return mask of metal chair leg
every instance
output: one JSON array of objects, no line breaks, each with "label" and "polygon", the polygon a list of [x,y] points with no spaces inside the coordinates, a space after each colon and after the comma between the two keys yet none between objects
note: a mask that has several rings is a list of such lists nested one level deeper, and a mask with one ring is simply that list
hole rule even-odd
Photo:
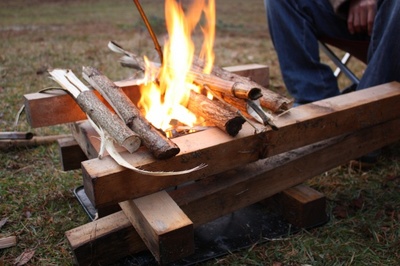
[{"label": "metal chair leg", "polygon": [[325,54],[331,59],[338,68],[339,69],[336,69],[334,73],[337,78],[342,72],[350,79],[353,84],[359,84],[359,80],[355,75],[346,65],[349,60],[352,56],[348,53],[346,53],[344,57],[340,60],[327,45],[321,42],[319,42],[320,47]]}]

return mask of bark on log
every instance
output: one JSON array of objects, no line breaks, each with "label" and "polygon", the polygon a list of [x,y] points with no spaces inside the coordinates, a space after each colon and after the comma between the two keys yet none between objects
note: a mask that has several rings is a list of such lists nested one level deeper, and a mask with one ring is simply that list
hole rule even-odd
[{"label": "bark on log", "polygon": [[150,124],[141,114],[139,110],[126,95],[121,88],[117,86],[99,71],[97,69],[90,67],[83,67],[83,76],[89,83],[93,87],[110,103],[127,125],[130,128],[139,135],[143,143],[152,153],[157,159],[166,159],[174,156],[179,153],[180,150],[178,146]]},{"label": "bark on log", "polygon": [[258,99],[262,96],[261,91],[258,87],[253,84],[249,84],[244,82],[239,82],[226,80],[218,77],[214,75],[205,74],[200,71],[194,70],[193,69],[187,74],[192,77],[195,83],[201,86],[207,85],[210,89],[218,93],[222,93],[234,97],[242,99],[247,99],[254,100]]},{"label": "bark on log", "polygon": [[[194,67],[189,71],[188,76],[194,80],[194,83],[198,84],[201,86],[205,85],[209,86],[209,88],[218,93],[223,93],[232,97],[255,100],[262,97],[262,92],[260,88],[261,86],[253,82],[251,83],[245,79],[238,81],[224,79],[215,75],[211,74],[212,75],[203,73],[201,69],[197,67]],[[123,61],[120,63],[124,66],[139,69],[145,71],[145,64],[143,59],[133,54],[130,54],[129,58],[122,59]],[[159,67],[154,62],[153,64],[154,67]]]},{"label": "bark on log", "polygon": [[241,129],[243,124],[245,120],[243,117],[229,109],[226,105],[219,101],[214,101],[209,99],[205,96],[192,91],[191,90],[189,102],[187,108],[194,113],[206,119],[206,121],[210,122],[219,128],[227,133],[232,136],[236,136]]},{"label": "bark on log", "polygon": [[[211,74],[222,79],[241,83],[246,84],[251,87],[256,87],[261,89],[262,97],[260,98],[260,102],[261,106],[272,111],[273,113],[277,113],[288,110],[292,102],[292,101],[283,96],[264,87],[254,82],[246,77],[241,76],[230,72],[223,69],[215,65],[212,70]],[[195,57],[193,63],[193,69],[197,71],[201,71],[204,66],[204,61],[200,60],[199,58]]]},{"label": "bark on log", "polygon": [[[219,78],[226,81],[230,81],[237,85],[242,86],[247,89],[252,88],[256,88],[261,90],[260,102],[261,106],[272,111],[274,113],[276,113],[288,110],[292,101],[277,93],[267,89],[245,77],[240,76],[222,69],[214,65],[211,75],[206,75],[210,77],[215,76],[215,79]],[[132,67],[137,69],[144,70],[145,66],[144,60],[140,57],[134,54],[124,50],[117,44],[110,42],[109,47],[114,51],[125,54],[125,56],[120,59],[121,65],[128,67]],[[193,63],[191,74],[198,78],[199,78],[205,63],[201,60],[195,57]],[[232,94],[237,97],[242,98],[243,94],[249,96],[243,90],[231,87],[231,93],[236,91],[238,95]],[[204,80],[200,79],[197,83],[203,85]],[[222,87],[217,89],[223,89]]]},{"label": "bark on log", "polygon": [[117,143],[128,150],[131,154],[135,151],[140,147],[141,141],[138,135],[131,131],[116,114],[112,113],[96,96],[93,91],[85,91],[80,93],[76,99],[77,102],[82,109],[97,125],[110,134],[112,138],[114,138]]},{"label": "bark on log", "polygon": [[214,93],[213,95],[240,111],[244,115],[248,118],[253,119],[255,119],[247,113],[247,105],[246,100],[234,97],[230,97],[225,94],[221,93]]}]

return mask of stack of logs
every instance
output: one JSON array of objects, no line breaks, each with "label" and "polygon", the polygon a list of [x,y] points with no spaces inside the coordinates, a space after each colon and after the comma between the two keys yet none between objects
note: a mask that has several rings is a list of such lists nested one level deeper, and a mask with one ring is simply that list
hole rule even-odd
[{"label": "stack of logs", "polygon": [[[93,90],[84,88],[74,93],[69,90],[82,110],[99,126],[108,133],[121,146],[125,148],[131,153],[137,150],[142,143],[147,147],[157,159],[168,159],[179,153],[180,149],[173,141],[166,137],[165,133],[150,124],[136,106],[122,90],[98,70],[92,67],[83,67],[83,78],[108,102],[118,115],[115,114],[99,100]],[[273,113],[281,112],[287,110],[290,103],[288,99],[267,89],[251,80],[229,72],[215,66],[211,74],[202,74],[199,66],[193,68],[188,74],[193,77],[194,83],[210,91],[217,99],[211,100],[202,94],[191,91],[187,108],[197,116],[204,118],[208,124],[214,125],[233,137],[237,135],[245,122],[252,118],[247,111],[249,102],[256,100],[260,103],[259,109],[265,114],[264,108]],[[71,81],[77,78],[69,71],[65,71],[65,80]],[[144,63],[142,59],[137,59],[138,67],[144,70]],[[55,77],[59,70],[54,70],[49,73]],[[67,89],[67,86],[55,78],[63,87]],[[197,65],[201,65],[201,61],[197,60]],[[79,85],[72,86],[79,87],[81,83],[76,81]]]}]

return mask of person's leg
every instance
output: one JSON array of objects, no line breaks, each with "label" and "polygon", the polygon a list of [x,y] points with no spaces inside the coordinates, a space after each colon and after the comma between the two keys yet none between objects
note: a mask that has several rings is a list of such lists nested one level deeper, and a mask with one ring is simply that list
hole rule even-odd
[{"label": "person's leg", "polygon": [[[400,81],[400,19],[397,14],[400,14],[400,1],[396,0],[381,0],[378,4],[377,15],[374,23],[374,27],[369,48],[368,63],[367,67],[361,79],[357,89],[363,89],[393,81]],[[381,152],[380,148],[357,159],[359,162],[368,164],[376,162]]]},{"label": "person's leg", "polygon": [[381,0],[378,4],[377,14],[374,24],[369,51],[369,58],[367,67],[361,79],[357,89],[362,89],[393,81],[400,81],[400,16],[400,1],[396,0]]},{"label": "person's leg", "polygon": [[330,67],[321,63],[319,55],[318,36],[326,36],[330,38],[347,39],[358,40],[367,38],[364,36],[355,36],[350,34],[347,29],[346,20],[337,16],[334,12],[328,0],[264,0],[271,37],[277,52],[283,78],[288,91],[294,98],[296,105],[311,102],[338,95],[339,91],[336,79]]}]

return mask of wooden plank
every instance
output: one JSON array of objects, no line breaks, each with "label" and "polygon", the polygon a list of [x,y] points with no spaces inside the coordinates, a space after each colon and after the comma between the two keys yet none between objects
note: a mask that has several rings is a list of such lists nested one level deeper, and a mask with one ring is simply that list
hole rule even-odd
[{"label": "wooden plank", "polygon": [[85,154],[82,150],[81,148],[74,138],[72,136],[68,138],[63,138],[58,140],[59,150],[61,160],[62,168],[63,171],[66,171],[78,169],[81,167],[81,162],[85,160],[87,160],[87,158]]},{"label": "wooden plank", "polygon": [[283,217],[290,223],[298,227],[303,228],[309,228],[317,226],[325,223],[328,219],[326,212],[326,199],[325,195],[308,186],[303,184],[284,190],[279,196],[279,201]]},{"label": "wooden plank", "polygon": [[156,193],[133,200],[120,203],[121,208],[143,240],[148,248],[160,264],[172,262],[194,253],[194,234],[193,223],[164,190]]},{"label": "wooden plank", "polygon": [[[69,123],[87,119],[87,118],[79,106],[71,96],[65,92],[61,91],[53,91],[55,92],[25,94],[24,97],[25,113],[26,111],[27,120],[31,127],[35,128],[55,125]],[[139,100],[139,91],[137,86],[127,84],[126,87],[122,88],[125,94],[131,99]],[[106,100],[96,91],[94,92],[102,102],[106,104],[106,106],[110,107]],[[129,83],[134,85],[134,82]]]},{"label": "wooden plank", "polygon": [[[215,219],[231,212],[252,204],[294,186],[302,183],[308,179],[371,151],[390,144],[400,139],[398,132],[400,125],[400,118],[386,122],[351,133],[282,154],[258,161],[225,173],[203,179],[169,193],[175,201],[193,222],[195,227]],[[88,265],[92,262],[100,261],[104,263],[110,263],[123,256],[139,252],[143,250],[145,246],[140,237],[133,228],[128,229],[129,220],[121,211],[113,215],[126,225],[121,229],[117,226],[113,226],[113,218],[106,217],[67,232],[67,238],[76,257],[82,259],[79,264]],[[124,237],[119,240],[116,236],[120,231],[124,231]],[[97,252],[89,252],[94,246]],[[96,233],[97,228],[101,229],[101,234]],[[203,211],[206,205],[208,211]],[[117,255],[113,252],[118,249]],[[316,159],[319,163],[315,163]]]},{"label": "wooden plank", "polygon": [[[232,165],[239,165],[257,160],[259,158],[258,151],[261,147],[260,143],[261,139],[253,137],[253,128],[246,127],[249,132],[244,134],[245,131],[239,133],[239,137],[233,138],[216,128],[188,135],[174,139],[174,142],[180,147],[181,151],[178,155],[167,160],[157,160],[145,149],[140,149],[133,154],[125,152],[120,154],[133,166],[148,170],[158,171],[175,171],[189,169],[204,163],[208,166],[198,171],[188,174],[176,176],[166,176],[162,177],[142,175],[117,165],[115,161],[109,156],[99,159],[92,159],[82,163],[82,169],[84,185],[86,194],[96,208],[134,198],[150,194],[157,191],[193,180],[209,176],[216,173],[225,171],[232,168]],[[231,155],[228,160],[227,154]]]},{"label": "wooden plank", "polygon": [[[74,251],[74,255],[77,265],[107,265],[127,255],[145,250],[146,246],[124,213],[122,211],[118,212],[68,231],[64,233]],[[123,243],[126,244],[122,247],[117,243]]]},{"label": "wooden plank", "polygon": [[223,69],[232,73],[234,73],[241,76],[246,77],[266,88],[270,87],[269,86],[269,66],[265,65],[257,64],[248,64],[244,65],[234,66],[224,67]]},{"label": "wooden plank", "polygon": [[80,120],[87,119],[86,116],[70,95],[64,92],[52,92],[50,93],[33,93],[24,95],[24,103],[27,120],[31,127],[35,128],[73,122]]},{"label": "wooden plank", "polygon": [[273,155],[325,139],[356,130],[396,118],[400,117],[400,108],[397,107],[400,100],[400,83],[393,82],[335,97],[334,97],[293,108],[290,112],[276,120],[276,124],[280,130],[267,132],[267,138],[268,146],[263,156],[267,157]]},{"label": "wooden plank", "polygon": [[237,137],[233,138],[216,129],[212,129],[174,139],[175,143],[182,149],[179,155],[167,160],[155,160],[148,151],[142,149],[134,154],[122,153],[123,157],[134,166],[140,166],[144,169],[169,171],[187,169],[203,163],[208,164],[206,168],[186,175],[165,177],[161,178],[141,175],[117,165],[111,158],[106,157],[101,160],[97,159],[89,160],[82,163],[85,191],[92,203],[96,206],[108,205],[149,194],[173,186],[226,171],[266,157],[272,156],[332,137],[347,133],[395,118],[400,116],[400,110],[397,105],[400,100],[400,83],[391,83],[294,108],[288,113],[275,121],[279,131],[267,130],[255,134],[253,129],[246,123]]},{"label": "wooden plank", "polygon": [[100,145],[101,141],[99,136],[95,130],[86,119],[83,122],[73,123],[70,124],[70,129],[74,138],[81,148],[84,154],[90,159],[98,157],[98,153],[100,149]]},{"label": "wooden plank", "polygon": [[292,188],[287,189],[282,192],[283,197],[282,200],[284,214],[286,219],[291,223],[299,227],[306,228],[314,227],[326,222],[328,219],[326,211],[326,197],[321,193],[307,186],[303,185],[299,185]]}]

